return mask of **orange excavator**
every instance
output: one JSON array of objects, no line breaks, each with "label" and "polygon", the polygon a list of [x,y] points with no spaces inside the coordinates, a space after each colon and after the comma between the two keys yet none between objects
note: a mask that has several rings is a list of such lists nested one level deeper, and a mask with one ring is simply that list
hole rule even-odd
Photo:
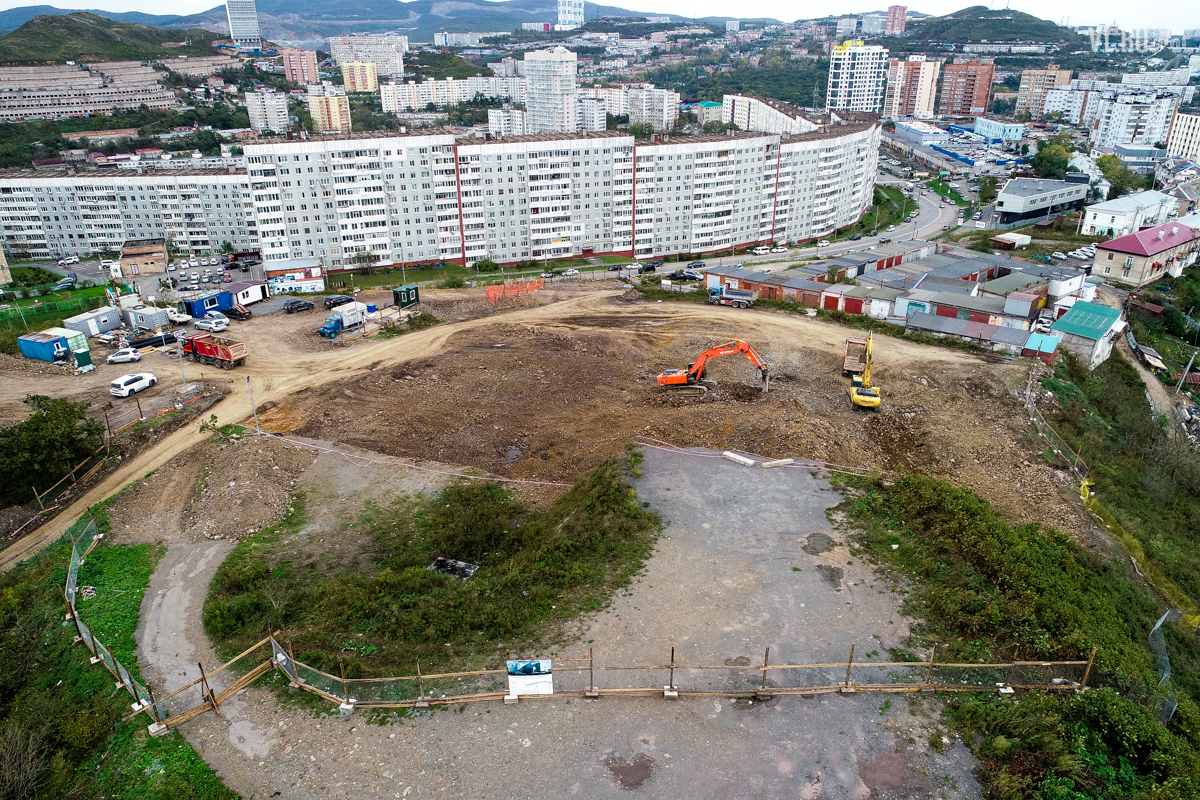
[{"label": "orange excavator", "polygon": [[662,372],[658,377],[659,385],[672,391],[689,396],[700,396],[706,393],[708,389],[717,387],[715,382],[706,379],[706,364],[712,358],[743,353],[757,369],[764,393],[769,389],[769,367],[757,352],[746,342],[739,340],[734,340],[706,350],[686,369],[672,369]]}]

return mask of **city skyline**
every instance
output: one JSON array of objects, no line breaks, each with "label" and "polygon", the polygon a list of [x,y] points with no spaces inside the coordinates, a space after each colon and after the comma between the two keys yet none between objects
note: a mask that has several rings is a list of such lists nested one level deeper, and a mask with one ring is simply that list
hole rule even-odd
[{"label": "city skyline", "polygon": [[[1067,0],[1050,0],[1043,2],[1017,0],[1008,4],[1010,10],[1019,11],[1056,22],[1065,22],[1072,26],[1106,25],[1115,22],[1122,28],[1169,28],[1178,33],[1190,28],[1200,28],[1200,10],[1182,0],[1172,0],[1146,8],[1134,7],[1111,0],[1097,0],[1083,8]],[[826,17],[829,10],[827,5],[809,0],[798,3],[786,3],[781,0],[753,0],[738,7],[743,19],[770,18],[785,22]],[[638,0],[618,7],[648,14],[671,14],[689,18],[727,17],[729,5],[713,0]],[[88,10],[102,6],[103,10],[114,13],[124,12],[163,13],[163,7],[152,0],[113,0],[104,4],[89,0],[62,0],[51,5],[61,9]],[[910,13],[941,15],[952,13],[975,4],[967,0],[935,0],[907,7]],[[171,10],[182,15],[196,14],[221,7],[210,0],[184,0],[173,4]],[[880,3],[878,7],[869,6],[843,11],[842,15],[858,15],[866,13],[886,13],[888,3]],[[19,0],[0,0],[0,11],[32,5]],[[986,5],[1004,8],[998,1]]]}]

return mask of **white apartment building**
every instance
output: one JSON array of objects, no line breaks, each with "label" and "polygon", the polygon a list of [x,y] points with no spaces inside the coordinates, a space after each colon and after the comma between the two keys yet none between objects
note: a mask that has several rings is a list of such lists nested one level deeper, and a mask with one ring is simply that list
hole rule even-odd
[{"label": "white apartment building", "polygon": [[1172,95],[1151,99],[1138,95],[1124,95],[1111,99],[1101,99],[1097,105],[1096,119],[1090,139],[1092,147],[1115,147],[1121,144],[1150,145],[1167,140],[1171,122],[1180,103],[1180,98]]},{"label": "white apartment building", "polygon": [[163,74],[139,62],[107,62],[87,65],[44,65],[36,67],[0,67],[0,121],[7,122],[35,118],[74,117],[99,114],[111,114],[116,111],[135,109],[144,104],[150,108],[178,108],[182,105],[173,92],[157,82]]},{"label": "white apartment building", "polygon": [[655,88],[653,85],[647,84],[639,87],[628,87],[624,89],[627,98],[625,102],[630,123],[650,124],[656,132],[668,131],[673,128],[679,113],[679,94],[671,90]]},{"label": "white apartment building", "polygon": [[1168,142],[1168,154],[1177,155],[1192,160],[1200,160],[1200,115],[1194,114],[1176,113],[1171,126]]},{"label": "white apartment building", "polygon": [[875,45],[865,45],[862,41],[848,41],[832,49],[826,97],[826,107],[831,110],[841,109],[871,113],[879,113],[883,107],[889,53],[886,48]]},{"label": "white apartment building", "polygon": [[894,119],[909,117],[925,120],[934,118],[934,104],[941,63],[922,55],[912,55],[903,60],[892,60],[889,65],[883,110],[883,117]]},{"label": "white apartment building", "polygon": [[246,172],[214,169],[140,172],[130,169],[104,169],[79,173],[36,173],[13,169],[0,171],[0,232],[6,252],[28,254],[30,258],[51,258],[63,255],[87,256],[100,251],[118,249],[128,239],[167,238],[173,250],[186,254],[202,254],[219,251],[227,240],[240,250],[255,249],[259,240]]},{"label": "white apartment building", "polygon": [[489,134],[496,137],[523,136],[526,132],[526,115],[524,110],[509,108],[502,109],[488,109],[488,122]]},{"label": "white apartment building", "polygon": [[526,52],[524,57],[527,86],[526,106],[528,113],[528,128],[531,133],[576,131],[576,88],[577,58],[574,52],[559,46],[552,50]]},{"label": "white apartment building", "polygon": [[603,131],[607,129],[607,110],[603,99],[594,96],[578,95],[577,100],[577,129],[583,131]]},{"label": "white apartment building", "polygon": [[629,113],[628,98],[628,91],[623,87],[579,86],[576,91],[577,97],[590,97],[598,99],[604,106],[606,113],[618,116]]},{"label": "white apartment building", "polygon": [[1190,65],[1172,70],[1152,71],[1136,73],[1128,73],[1121,76],[1123,85],[1137,85],[1158,87],[1188,85],[1192,72]]},{"label": "white apartment building", "polygon": [[1142,227],[1150,227],[1168,222],[1178,208],[1178,203],[1172,196],[1156,191],[1142,191],[1085,207],[1082,231],[1087,236],[1106,236],[1111,239],[1138,232]]},{"label": "white apartment building", "polygon": [[1101,100],[1122,97],[1140,97],[1148,101],[1170,95],[1180,96],[1182,104],[1191,103],[1196,87],[1187,85],[1153,86],[1114,84],[1099,80],[1074,79],[1066,85],[1046,91],[1041,115],[1047,117],[1058,112],[1068,123],[1092,127],[1096,120]]},{"label": "white apartment building", "polygon": [[230,36],[235,46],[240,50],[261,50],[262,44],[261,34],[255,0],[226,0],[227,18],[230,30]]},{"label": "white apartment building", "polygon": [[723,95],[721,118],[723,122],[736,124],[740,130],[779,134],[799,134],[812,132],[818,129],[818,124],[798,106],[773,99],[749,95]]},{"label": "white apartment building", "polygon": [[288,96],[273,90],[261,89],[246,94],[246,104],[251,126],[256,132],[270,131],[280,133],[286,132],[289,128]]},{"label": "white apartment building", "polygon": [[520,103],[526,102],[527,84],[525,77],[474,76],[464,79],[428,80],[420,83],[412,82],[389,84],[380,84],[382,111],[393,113],[424,110],[431,103],[438,107],[454,105],[472,100],[477,96]]},{"label": "white apartment building", "polygon": [[874,118],[853,118],[822,131],[795,136],[747,132],[726,136],[699,136],[640,143],[624,131],[546,133],[486,140],[431,134],[376,132],[290,139],[277,137],[245,143],[246,173],[211,170],[139,173],[132,170],[107,170],[82,174],[0,171],[0,230],[6,251],[38,257],[112,249],[129,239],[165,236],[182,252],[206,253],[229,241],[240,249],[261,249],[267,263],[316,258],[331,269],[351,265],[356,252],[369,251],[386,264],[450,259],[468,264],[486,256],[502,262],[611,252],[645,256],[714,251],[761,242],[812,239],[855,222],[870,206],[876,173],[880,126]]},{"label": "white apartment building", "polygon": [[570,30],[584,26],[584,0],[557,0],[558,12],[558,21],[557,30]]},{"label": "white apartment building", "polygon": [[469,264],[486,257],[502,262],[615,252],[644,256],[713,251],[759,242],[810,239],[853,223],[871,206],[876,171],[880,127],[875,120],[864,117],[822,132],[791,136],[752,133],[691,137],[640,144],[624,132],[545,133],[484,141],[447,135],[403,135],[375,132],[300,140],[271,139],[245,145],[264,258],[269,261],[317,257],[333,268],[349,264],[356,250],[369,250],[387,264],[449,258]]},{"label": "white apartment building", "polygon": [[338,64],[357,61],[375,63],[379,75],[395,77],[404,74],[403,57],[408,50],[408,36],[396,34],[358,34],[360,35],[329,36],[330,56]]}]

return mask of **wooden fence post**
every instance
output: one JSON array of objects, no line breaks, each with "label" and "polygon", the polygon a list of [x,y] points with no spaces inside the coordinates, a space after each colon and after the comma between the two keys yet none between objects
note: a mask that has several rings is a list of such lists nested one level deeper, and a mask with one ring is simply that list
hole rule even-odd
[{"label": "wooden fence post", "polygon": [[769,663],[769,645],[765,652],[761,689],[765,691],[767,683],[767,674]]},{"label": "wooden fence post", "polygon": [[349,703],[349,699],[343,659],[339,658],[339,668],[343,691],[343,699],[345,703]]},{"label": "wooden fence post", "polygon": [[202,663],[197,662],[201,673],[202,693],[208,701],[217,716],[223,718],[219,710],[219,707],[214,694],[208,682]]},{"label": "wooden fence post", "polygon": [[934,644],[931,650],[931,654],[926,673],[925,681],[926,685],[929,685],[931,681],[932,670],[934,665],[934,660],[936,652],[936,644]]},{"label": "wooden fence post", "polygon": [[140,398],[135,393],[135,400],[139,413],[139,419],[144,421],[145,417],[144,413],[140,404]]},{"label": "wooden fence post", "polygon": [[37,493],[36,488],[31,486],[31,489],[35,495],[41,511],[45,511],[45,507],[42,501],[41,496]]},{"label": "wooden fence post", "polygon": [[1086,688],[1089,678],[1097,648],[1093,647],[1088,660],[1084,675],[1081,682],[1081,690]]},{"label": "wooden fence post", "polygon": [[855,644],[853,642],[850,649],[849,656],[846,667],[846,671],[844,685],[842,689],[843,692],[847,692],[852,691],[850,685],[851,671],[855,648]]}]

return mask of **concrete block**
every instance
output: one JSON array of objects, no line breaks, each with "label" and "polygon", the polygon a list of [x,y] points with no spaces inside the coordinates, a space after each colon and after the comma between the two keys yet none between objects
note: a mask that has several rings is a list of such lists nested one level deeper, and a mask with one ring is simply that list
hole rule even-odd
[{"label": "concrete block", "polygon": [[856,693],[856,689],[854,687],[844,686],[839,689],[841,693],[849,694]]},{"label": "concrete block", "polygon": [[724,458],[747,467],[753,467],[757,462],[752,459],[730,451],[726,451],[722,454]]},{"label": "concrete block", "polygon": [[589,698],[596,698],[600,697],[600,690],[596,687],[593,687],[586,689],[584,695]]},{"label": "concrete block", "polygon": [[348,716],[353,714],[355,707],[353,703],[343,703],[339,705],[339,711],[341,716]]},{"label": "concrete block", "polygon": [[664,699],[678,699],[678,691],[676,687],[668,686],[664,686]]},{"label": "concrete block", "polygon": [[431,707],[429,702],[426,698],[422,698],[415,701],[414,707],[420,709],[428,709]]},{"label": "concrete block", "polygon": [[519,698],[517,695],[504,695],[504,704],[507,705],[514,704],[518,704]]},{"label": "concrete block", "polygon": [[155,738],[160,738],[169,734],[171,730],[168,726],[162,723],[154,723],[148,726],[148,731],[151,736]]},{"label": "concrete block", "polygon": [[1011,695],[1015,694],[1015,690],[1011,686],[1005,685],[1001,685],[999,689],[998,688],[998,693],[1002,695]]},{"label": "concrete block", "polygon": [[97,657],[98,656],[94,656],[90,658],[90,664],[94,665],[97,664],[101,662],[101,658]]},{"label": "concrete block", "polygon": [[768,701],[773,698],[773,694],[769,690],[761,688],[755,691],[755,699],[761,701]]},{"label": "concrete block", "polygon": [[790,465],[794,463],[794,459],[790,458],[786,458],[772,461],[763,462],[759,465],[764,469],[768,469]]},{"label": "concrete block", "polygon": [[132,709],[135,713],[142,710],[149,705],[148,703],[140,702],[141,701],[131,704]]}]

